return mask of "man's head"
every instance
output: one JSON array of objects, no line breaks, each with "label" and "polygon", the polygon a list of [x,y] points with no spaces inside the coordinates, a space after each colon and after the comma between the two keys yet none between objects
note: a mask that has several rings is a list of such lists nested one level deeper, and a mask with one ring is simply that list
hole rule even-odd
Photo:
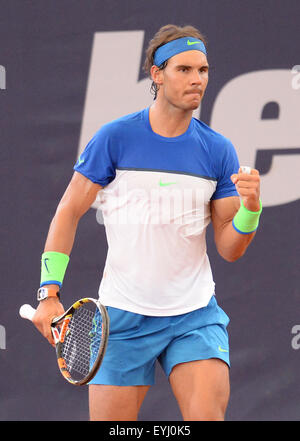
[{"label": "man's head", "polygon": [[181,27],[174,25],[166,25],[159,30],[150,42],[146,54],[146,58],[144,66],[144,70],[152,79],[152,84],[151,89],[154,93],[154,100],[160,93],[168,101],[175,105],[187,110],[192,110],[198,107],[203,96],[208,82],[208,65],[206,53],[206,39],[197,29],[192,26],[187,26]]}]

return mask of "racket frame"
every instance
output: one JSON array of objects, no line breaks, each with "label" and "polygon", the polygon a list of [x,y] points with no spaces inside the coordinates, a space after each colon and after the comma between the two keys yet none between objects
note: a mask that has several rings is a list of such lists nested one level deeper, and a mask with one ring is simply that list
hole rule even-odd
[{"label": "racket frame", "polygon": [[[51,324],[51,328],[56,350],[57,360],[59,369],[64,378],[70,383],[78,386],[87,384],[96,374],[102,362],[107,346],[109,334],[109,317],[106,308],[96,299],[86,297],[88,298],[83,298],[77,301],[72,305],[60,316],[53,319]],[[102,336],[100,346],[97,357],[89,374],[80,380],[73,379],[67,367],[67,365],[62,355],[62,344],[64,341],[65,336],[68,329],[68,325],[75,311],[85,304],[90,302],[93,302],[99,310],[102,318]],[[57,325],[61,326],[61,330],[59,331]]]}]

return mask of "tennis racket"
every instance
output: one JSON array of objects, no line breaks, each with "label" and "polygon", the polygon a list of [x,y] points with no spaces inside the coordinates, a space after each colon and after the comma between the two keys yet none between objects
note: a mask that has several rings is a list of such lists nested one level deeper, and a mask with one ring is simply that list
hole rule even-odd
[{"label": "tennis racket", "polygon": [[[102,362],[107,345],[109,333],[109,317],[105,307],[98,300],[90,298],[82,298],[73,304],[65,313],[58,317],[54,318],[51,324],[51,328],[56,349],[57,360],[60,371],[64,378],[70,383],[74,385],[85,385],[95,376]],[[36,310],[31,306],[27,304],[20,307],[19,315],[23,318],[32,320]]]}]

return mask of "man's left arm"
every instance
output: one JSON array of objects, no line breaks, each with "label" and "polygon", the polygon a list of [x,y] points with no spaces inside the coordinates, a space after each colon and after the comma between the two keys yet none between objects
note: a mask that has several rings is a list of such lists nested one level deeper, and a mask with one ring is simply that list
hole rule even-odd
[{"label": "man's left arm", "polygon": [[215,241],[218,252],[226,261],[233,262],[242,257],[255,236],[256,231],[250,232],[245,227],[246,233],[241,227],[241,231],[233,225],[234,220],[241,222],[242,227],[244,222],[247,226],[257,218],[259,219],[258,213],[261,211],[260,194],[260,178],[258,170],[252,169],[250,174],[241,173],[241,168],[238,173],[231,176],[231,180],[235,185],[240,198],[236,196],[217,199],[211,201],[211,214]]}]

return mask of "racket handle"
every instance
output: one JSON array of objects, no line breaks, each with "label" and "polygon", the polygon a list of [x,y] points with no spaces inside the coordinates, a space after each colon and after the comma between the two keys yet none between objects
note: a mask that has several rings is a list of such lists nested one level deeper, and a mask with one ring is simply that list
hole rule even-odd
[{"label": "racket handle", "polygon": [[27,319],[31,321],[36,311],[32,306],[28,304],[25,304],[20,307],[19,313],[22,318]]},{"label": "racket handle", "polygon": [[247,166],[241,166],[240,169],[241,167],[241,172],[247,174],[251,174],[251,167]]}]

